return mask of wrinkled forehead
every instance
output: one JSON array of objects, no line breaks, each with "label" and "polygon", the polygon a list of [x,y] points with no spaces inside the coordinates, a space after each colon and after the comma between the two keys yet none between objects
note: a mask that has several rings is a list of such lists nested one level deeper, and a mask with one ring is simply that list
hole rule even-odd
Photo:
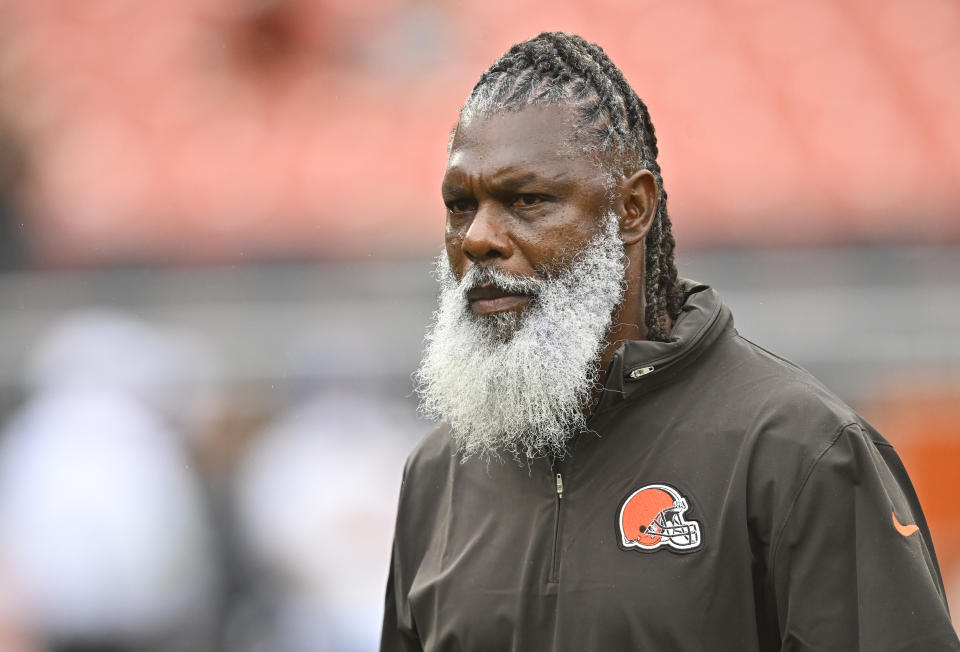
[{"label": "wrinkled forehead", "polygon": [[448,169],[466,169],[480,173],[484,170],[491,170],[522,167],[565,168],[571,173],[594,177],[598,172],[600,161],[597,154],[589,152],[577,138],[573,110],[564,104],[543,105],[527,105],[519,108],[503,110],[493,113],[476,113],[465,109],[453,132],[449,150]]}]

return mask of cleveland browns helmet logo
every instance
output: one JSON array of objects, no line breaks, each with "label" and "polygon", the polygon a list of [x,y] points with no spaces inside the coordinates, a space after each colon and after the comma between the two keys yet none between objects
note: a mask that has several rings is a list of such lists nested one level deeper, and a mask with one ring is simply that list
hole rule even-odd
[{"label": "cleveland browns helmet logo", "polygon": [[663,547],[679,551],[690,551],[700,546],[702,540],[699,522],[685,519],[684,514],[688,509],[688,502],[677,490],[667,485],[659,484],[652,484],[643,487],[627,497],[619,511],[618,524],[621,545],[625,548],[633,548],[643,551],[652,551]]}]

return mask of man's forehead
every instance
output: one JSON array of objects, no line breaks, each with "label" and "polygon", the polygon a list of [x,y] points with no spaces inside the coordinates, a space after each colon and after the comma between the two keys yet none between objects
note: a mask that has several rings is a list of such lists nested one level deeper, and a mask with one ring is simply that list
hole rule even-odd
[{"label": "man's forehead", "polygon": [[532,145],[553,146],[569,143],[569,137],[573,131],[573,110],[565,104],[552,104],[540,105],[534,104],[492,112],[478,113],[466,110],[462,113],[453,133],[452,147],[476,144],[478,142],[491,142],[495,143],[517,141]]},{"label": "man's forehead", "polygon": [[448,162],[448,171],[482,168],[489,172],[496,170],[498,176],[510,177],[528,175],[551,177],[570,174],[575,168],[582,168],[581,172],[588,172],[596,163],[573,138],[573,122],[570,108],[563,105],[529,105],[517,110],[478,114],[464,113],[454,132]]}]

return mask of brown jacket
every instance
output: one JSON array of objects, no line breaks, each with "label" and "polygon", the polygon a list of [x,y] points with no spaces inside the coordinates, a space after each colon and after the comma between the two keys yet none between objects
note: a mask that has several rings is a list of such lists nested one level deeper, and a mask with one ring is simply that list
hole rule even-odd
[{"label": "brown jacket", "polygon": [[593,432],[576,438],[561,465],[542,458],[528,467],[513,462],[458,461],[446,426],[437,427],[411,454],[404,473],[386,601],[381,651],[621,650],[741,652],[783,650],[959,650],[960,644],[951,624],[930,535],[911,483],[894,449],[863,420],[804,371],[741,338],[714,290],[688,283],[686,304],[668,343],[640,341],[626,343],[612,361],[605,394],[589,425]]}]

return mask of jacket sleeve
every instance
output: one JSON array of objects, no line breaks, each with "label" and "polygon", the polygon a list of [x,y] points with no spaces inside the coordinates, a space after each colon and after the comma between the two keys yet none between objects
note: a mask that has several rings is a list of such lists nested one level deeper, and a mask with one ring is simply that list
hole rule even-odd
[{"label": "jacket sleeve", "polygon": [[799,489],[775,540],[771,572],[783,652],[816,651],[923,651],[960,650],[960,642],[950,620],[943,586],[926,522],[909,479],[895,450],[877,435],[876,440],[857,424],[844,428],[814,462]]},{"label": "jacket sleeve", "polygon": [[409,610],[409,605],[403,592],[399,590],[397,563],[398,559],[396,542],[394,545],[387,582],[383,623],[381,635],[380,652],[422,652],[422,648],[412,624],[412,617]]},{"label": "jacket sleeve", "polygon": [[402,526],[410,516],[405,513],[405,504],[410,492],[407,482],[412,455],[404,466],[401,481],[391,557],[386,589],[384,613],[380,645],[380,652],[423,652],[414,621],[411,606],[408,598],[409,580],[404,572],[406,568],[404,552],[410,547],[411,542],[407,540]]}]

